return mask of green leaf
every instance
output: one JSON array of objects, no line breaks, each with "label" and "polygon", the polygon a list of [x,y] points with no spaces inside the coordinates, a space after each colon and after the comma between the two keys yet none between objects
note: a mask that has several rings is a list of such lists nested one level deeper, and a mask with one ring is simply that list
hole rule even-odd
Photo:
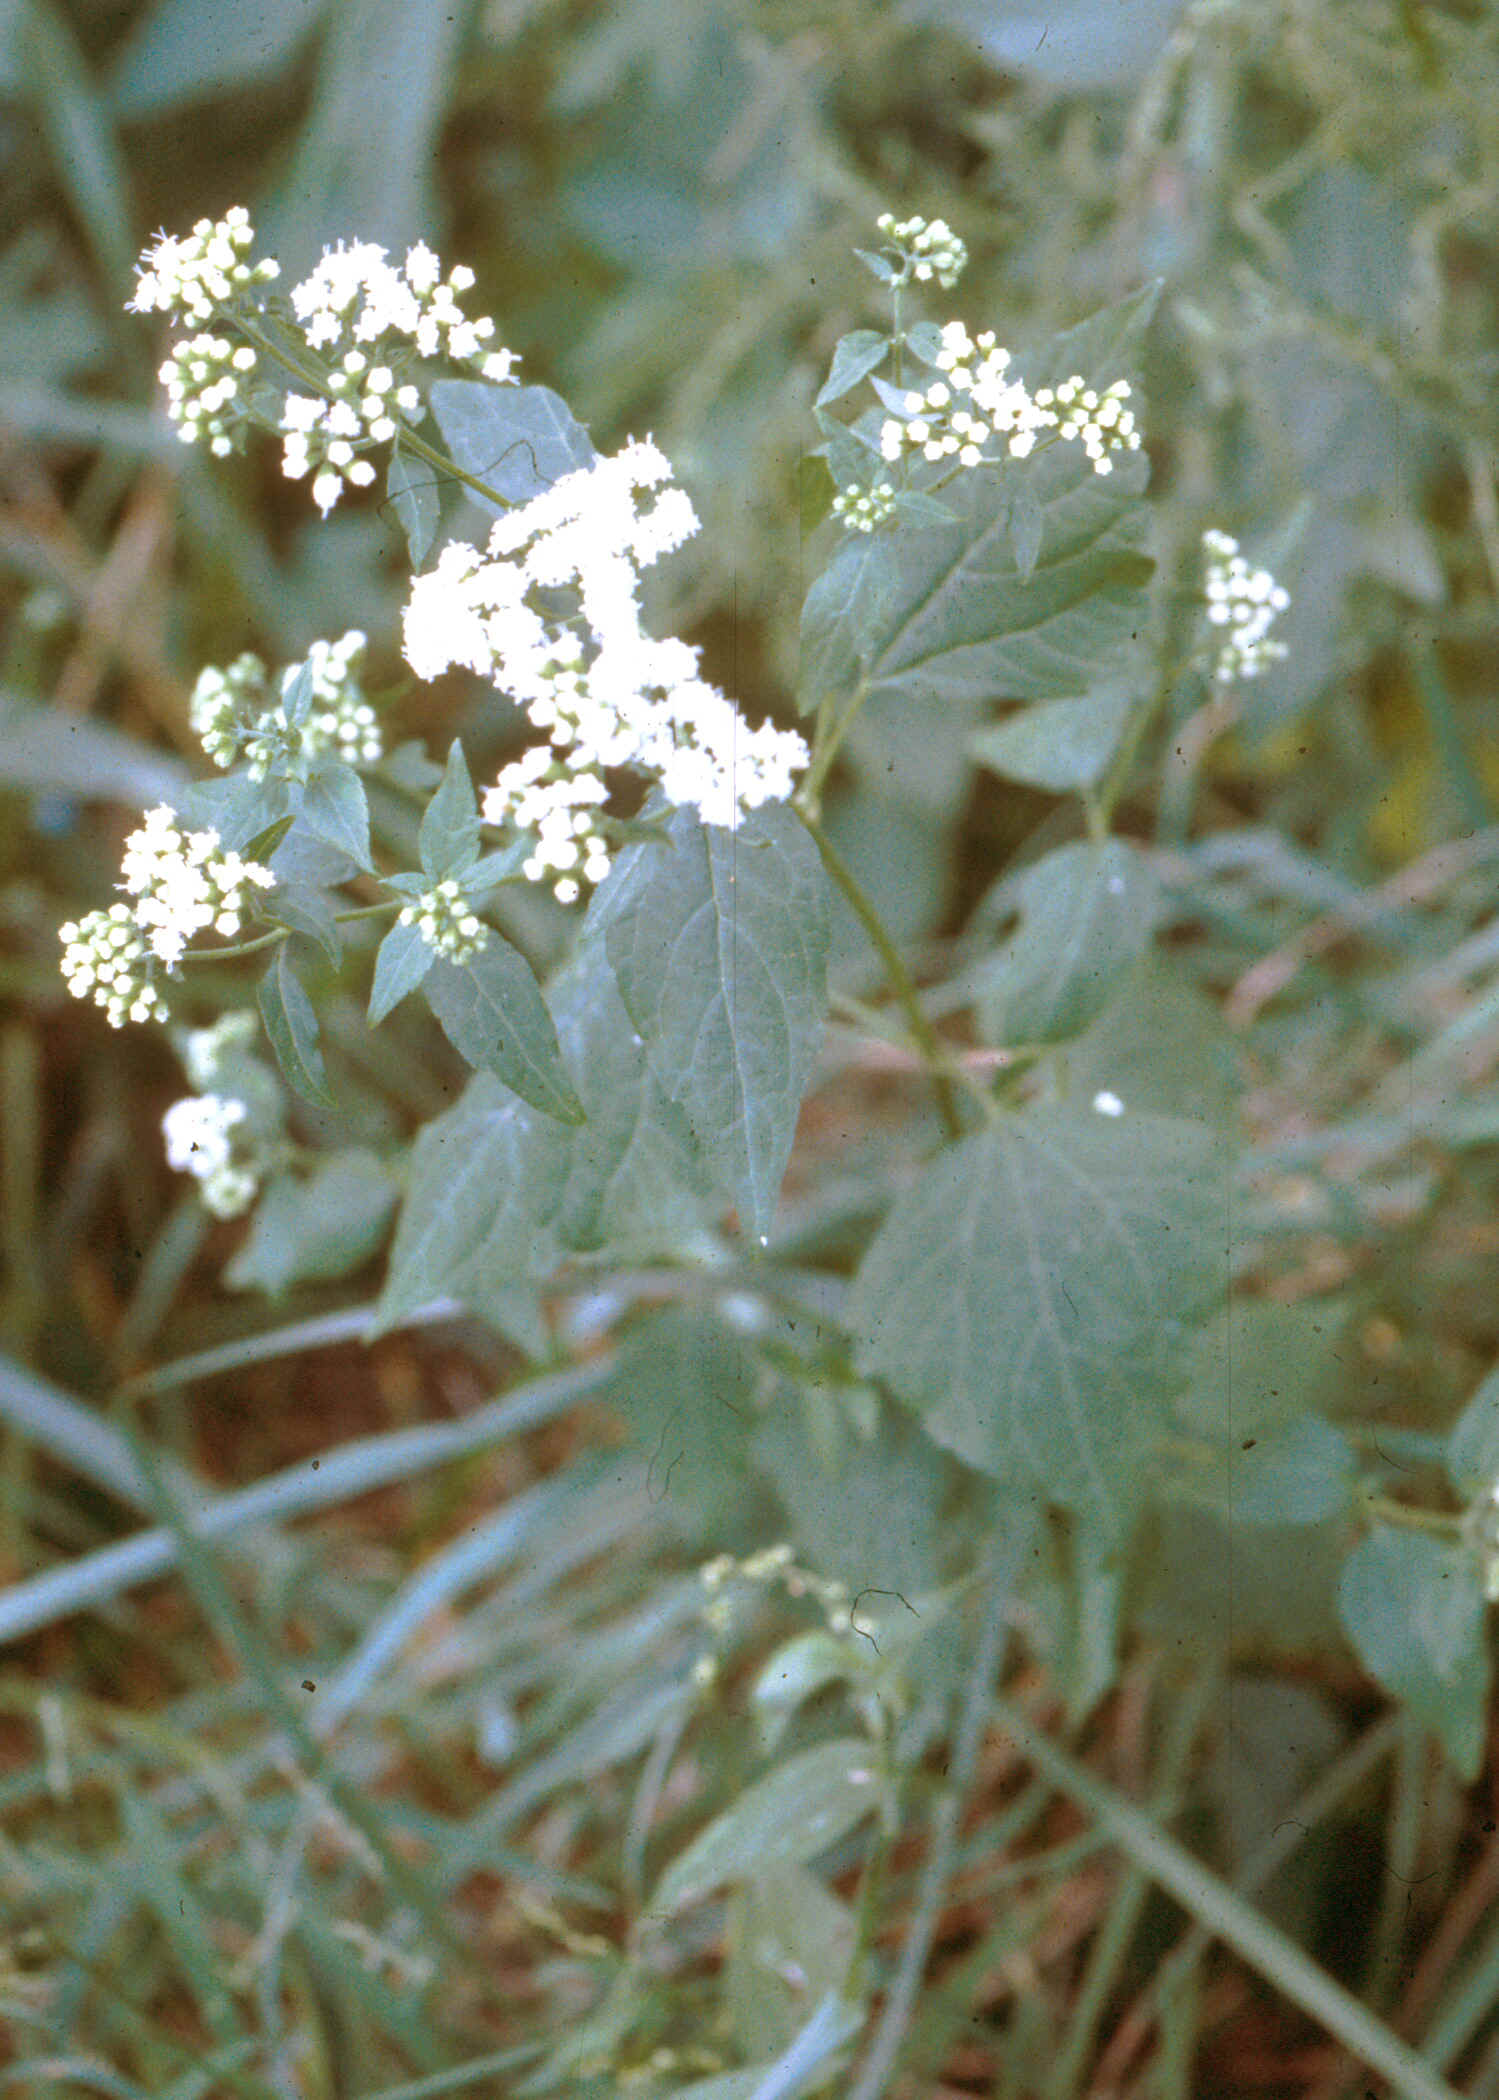
[{"label": "green leaf", "polygon": [[1469,1501],[1490,1490],[1499,1478],[1499,1368],[1489,1373],[1475,1391],[1449,1435],[1447,1454],[1447,1471],[1452,1484],[1463,1498]]},{"label": "green leaf", "polygon": [[853,1912],[804,1867],[790,1862],[765,1867],[734,1891],[726,1921],[727,1953],[723,1995],[741,2053],[752,2063],[774,2055],[791,2044],[812,2010],[827,1994],[843,1989],[857,1943]]},{"label": "green leaf", "polygon": [[0,691],[0,775],[10,787],[63,793],[97,801],[114,800],[143,810],[161,803],[178,808],[190,777],[180,762],[151,749],[119,731],[57,708],[35,705],[13,691]]},{"label": "green leaf", "polygon": [[318,1040],[318,1022],[312,1003],[291,966],[288,943],[282,943],[261,982],[258,993],[259,1009],[280,1069],[294,1090],[320,1108],[333,1106]]},{"label": "green leaf", "polygon": [[54,181],[72,208],[94,254],[104,284],[122,289],[130,281],[136,254],[130,184],[120,146],[93,77],[89,60],[73,29],[67,11],[52,0],[24,0],[10,36],[23,94],[32,102],[49,150]]},{"label": "green leaf", "polygon": [[826,882],[816,849],[800,822],[783,805],[765,805],[733,832],[701,824],[693,811],[677,811],[668,824],[672,845],[628,847],[597,897],[591,923],[603,926],[621,997],[644,1041],[652,1070],[669,1097],[681,1105],[699,1145],[751,1233],[764,1237],[769,1228],[825,1017],[829,913]]},{"label": "green leaf", "polygon": [[421,984],[438,959],[435,952],[424,939],[418,925],[397,922],[384,936],[377,954],[367,1017],[370,1027],[378,1025],[407,995]]},{"label": "green leaf", "polygon": [[440,958],[425,977],[424,990],[429,1006],[452,1044],[473,1068],[492,1071],[502,1082],[545,1113],[572,1124],[584,1121],[583,1111],[561,1063],[555,1028],[530,965],[514,947],[490,928],[487,945],[463,965]]},{"label": "green leaf", "polygon": [[453,460],[504,500],[493,503],[469,490],[472,501],[497,514],[507,505],[526,502],[571,472],[591,466],[597,455],[590,437],[559,395],[545,386],[500,386],[478,381],[446,380],[435,382],[430,390],[431,407]]},{"label": "green leaf", "polygon": [[749,1693],[761,1754],[772,1754],[799,1708],[829,1685],[859,1676],[859,1660],[846,1639],[839,1639],[827,1630],[810,1630],[779,1645],[764,1663]]},{"label": "green leaf", "polygon": [[343,950],[341,934],[326,892],[309,884],[278,883],[267,895],[261,909],[266,918],[312,940],[321,948],[335,968],[340,964]]},{"label": "green leaf", "polygon": [[1349,1508],[1356,1474],[1355,1453],[1343,1432],[1319,1415],[1310,1415],[1263,1436],[1245,1436],[1230,1456],[1226,1501],[1233,1521],[1246,1524],[1275,1525],[1318,1523]]},{"label": "green leaf", "polygon": [[666,1870],[652,1895],[650,1910],[666,1914],[680,1910],[725,1883],[746,1881],[768,1866],[785,1862],[804,1863],[824,1852],[873,1811],[888,1808],[888,1791],[880,1777],[875,1747],[864,1739],[845,1738],[796,1754],[746,1790],[730,1808],[712,1821]]},{"label": "green leaf", "polygon": [[441,218],[431,178],[437,163],[437,143],[465,33],[466,13],[448,0],[361,0],[357,7],[325,6],[313,103],[279,183],[274,210],[257,212],[266,251],[279,257],[290,282],[315,261],[332,228],[357,230],[357,238],[381,243],[399,256],[418,238],[429,237]]},{"label": "green leaf", "polygon": [[651,1075],[638,1037],[624,1011],[602,944],[585,942],[570,966],[551,983],[548,997],[564,1060],[588,1121],[577,1128],[541,1114],[485,1072],[478,1073],[457,1105],[426,1124],[416,1141],[380,1316],[388,1324],[435,1297],[453,1294],[481,1304],[510,1285],[550,1274],[564,1254],[606,1248],[619,1260],[700,1252],[699,1214],[707,1190],[685,1120]]},{"label": "green leaf", "polygon": [[1085,1109],[1041,1109],[1014,1116],[942,1153],[898,1201],[861,1263],[846,1312],[859,1366],[917,1409],[935,1441],[1016,1489],[1088,1511],[1115,1529],[1139,1490],[1138,1473],[1153,1429],[1159,1428],[1186,1326],[1207,1313],[1225,1284],[1229,1165],[1216,1136],[1199,1125],[1147,1114],[1109,1118]]},{"label": "green leaf", "polygon": [[309,658],[284,675],[279,698],[279,709],[285,723],[292,728],[300,728],[305,723],[310,712],[316,684],[313,661]]},{"label": "green leaf", "polygon": [[1161,956],[1149,953],[1118,978],[1105,1007],[1082,1035],[1057,1054],[1071,1098],[1089,1102],[1101,1091],[1110,1092],[1127,1107],[1193,1118],[1227,1128],[1236,1112],[1241,1092],[1239,1044],[1224,1023],[1216,1005],[1179,976]]},{"label": "green leaf", "polygon": [[[969,704],[1074,697],[1123,663],[1150,617],[1145,587],[1153,566],[1142,550],[1148,529],[1142,455],[1132,455],[1108,477],[1097,477],[1075,447],[1059,446],[1022,463],[963,474],[942,492],[955,521],[911,528],[896,522],[879,534],[844,540],[808,593],[803,615],[800,703],[804,711],[863,689]],[[1010,540],[1008,477],[1022,473],[1031,479],[1044,522],[1044,539],[1033,571],[1023,574]]]},{"label": "green leaf", "polygon": [[338,1279],[360,1266],[378,1247],[397,1197],[391,1175],[372,1152],[355,1148],[324,1157],[304,1179],[285,1173],[268,1184],[259,1201],[246,1239],[224,1272],[233,1289],[257,1289],[276,1296],[295,1283]]},{"label": "green leaf", "polygon": [[1045,514],[1034,482],[1023,473],[1015,477],[1011,488],[1007,524],[1017,573],[1024,582],[1031,576],[1038,560],[1045,533]]},{"label": "green leaf", "polygon": [[362,869],[371,869],[369,815],[365,787],[357,772],[345,762],[322,761],[317,772],[306,784],[300,814],[312,832],[344,853]]},{"label": "green leaf", "polygon": [[450,747],[443,778],[424,812],[419,829],[419,849],[422,869],[432,882],[465,874],[478,859],[479,825],[476,802],[461,740],[455,738]]},{"label": "green leaf", "polygon": [[749,1434],[754,1420],[753,1382],[757,1366],[738,1336],[710,1311],[669,1308],[653,1313],[628,1332],[606,1398],[625,1428],[620,1474],[629,1486],[642,1485],[652,1504],[669,1503],[681,1531],[709,1543],[729,1535],[751,1534],[774,1519],[770,1501],[748,1461]]},{"label": "green leaf", "polygon": [[1158,883],[1145,856],[1123,839],[1066,845],[1034,862],[1001,886],[995,897],[1018,908],[1021,921],[1008,943],[980,975],[977,1005],[985,1038],[998,1044],[1046,1041],[1079,1033],[1103,1008],[1119,974],[1148,947],[1161,910]]},{"label": "green leaf", "polygon": [[881,365],[889,351],[890,338],[882,332],[873,330],[856,330],[840,338],[835,347],[829,377],[816,397],[815,407],[844,397],[865,377]]},{"label": "green leaf", "polygon": [[440,521],[441,507],[434,470],[429,464],[402,454],[398,439],[392,450],[387,476],[387,493],[406,538],[412,571],[419,570],[430,549]]},{"label": "green leaf", "polygon": [[133,31],[115,67],[108,97],[117,116],[132,119],[180,107],[247,82],[258,81],[286,66],[324,12],[319,0],[263,0],[251,11],[238,0],[162,0]]},{"label": "green leaf", "polygon": [[1018,710],[1002,723],[984,725],[970,735],[968,749],[975,760],[1006,777],[1056,793],[1083,792],[1097,786],[1104,777],[1136,701],[1136,684],[1132,678],[1105,680],[1086,696],[1047,701]]},{"label": "green leaf", "polygon": [[1343,1626],[1369,1673],[1440,1739],[1461,1777],[1471,1782],[1481,1769],[1490,1674],[1483,1589],[1475,1559],[1466,1548],[1406,1527],[1377,1525],[1346,1559],[1339,1585],[1339,1609]]}]

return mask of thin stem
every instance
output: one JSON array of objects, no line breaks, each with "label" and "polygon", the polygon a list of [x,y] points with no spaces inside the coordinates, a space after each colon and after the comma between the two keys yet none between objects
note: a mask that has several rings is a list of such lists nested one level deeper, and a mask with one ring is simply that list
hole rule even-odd
[{"label": "thin stem", "polygon": [[798,804],[792,804],[816,844],[827,871],[855,913],[883,963],[889,983],[907,1019],[913,1040],[930,1070],[944,1125],[950,1137],[957,1140],[964,1133],[945,1050],[921,1007],[912,979],[882,920],[816,819]]},{"label": "thin stem", "polygon": [[[236,959],[259,951],[289,939],[294,929],[280,927],[246,942],[226,946],[202,948],[186,952],[182,958],[184,962]],[[342,924],[386,915],[401,908],[404,899],[394,898],[370,905],[350,909],[333,915],[335,923]]]},{"label": "thin stem", "polygon": [[998,1526],[990,1541],[981,1572],[984,1592],[982,1625],[952,1748],[948,1784],[934,1812],[932,1841],[912,1921],[886,1999],[878,2028],[849,2093],[849,2100],[879,2100],[886,2090],[912,2018],[955,1858],[965,1791],[974,1774],[1003,1657],[1014,1584],[1030,1542],[1030,1524],[1022,1521],[1009,1530]]},{"label": "thin stem", "polygon": [[1417,2053],[1254,1908],[1136,1808],[1053,1743],[1006,1697],[993,1700],[992,1716],[1039,1770],[1106,1828],[1134,1862],[1252,1968],[1347,2047],[1357,2060],[1384,2076],[1406,2100],[1459,2100],[1453,2088]]},{"label": "thin stem", "polygon": [[[441,476],[455,480],[487,502],[504,509],[513,508],[512,501],[478,477],[467,472],[448,456],[402,424],[398,441],[403,448],[430,466]],[[266,333],[254,322],[238,315],[226,315],[251,343],[271,357],[304,386],[335,403],[342,398],[329,387],[326,376],[316,367],[305,365],[290,351]]]}]

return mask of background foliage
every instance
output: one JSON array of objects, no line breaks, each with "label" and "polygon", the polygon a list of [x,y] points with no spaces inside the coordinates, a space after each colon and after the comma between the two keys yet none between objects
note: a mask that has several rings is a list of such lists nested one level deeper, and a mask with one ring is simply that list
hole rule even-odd
[{"label": "background foliage", "polygon": [[[70,2093],[777,2093],[1365,2090],[1499,2092],[1499,1978],[1485,1572],[1492,1563],[1496,1015],[1495,316],[1499,71],[1489,10],[1365,1],[1121,8],[627,1],[18,3],[0,12],[3,566],[3,1441],[0,1996],[12,2086]],[[734,1128],[703,1069],[636,1055],[626,1017],[554,984],[551,1004],[590,1135],[480,1085],[480,1194],[513,1146],[546,1151],[554,1204],[491,1217],[458,1316],[420,1216],[420,1141],[388,1264],[397,1146],[454,1099],[463,1064],[410,1001],[375,1035],[342,993],[319,1004],[339,1106],[295,1113],[330,1165],[248,1226],[214,1226],[160,1164],[159,1114],[182,1082],[160,1035],[108,1033],[61,992],[55,926],[108,893],[130,811],[179,794],[195,761],[186,699],[199,666],[366,626],[389,719],[440,759],[460,733],[476,770],[516,745],[518,721],[470,680],[413,690],[394,653],[405,539],[389,504],[348,504],[324,524],[261,448],[224,468],[178,446],[157,407],[151,330],[121,309],[142,240],[240,201],[294,274],[334,238],[430,239],[470,264],[529,380],[557,388],[602,447],[651,429],[705,524],[653,589],[653,609],[757,719],[871,688],[825,791],[827,830],[910,958],[957,1084],[1014,1083],[1032,1107],[939,1156],[940,1104],[852,915],[834,902],[832,1026],[762,1127]],[[834,537],[813,409],[839,338],[884,318],[854,251],[882,209],[946,217],[974,258],[950,311],[1036,356],[1141,362],[1151,483],[1032,484],[1061,505],[1024,605],[1083,547],[1102,564],[1045,652],[1001,616],[960,648],[925,608],[947,544],[1023,535],[1009,511],[867,542]],[[1185,672],[1204,526],[1225,525],[1292,587],[1285,661],[1227,697]],[[715,1142],[619,1178],[628,1103],[654,1087]],[[597,928],[635,1026],[672,996],[639,936],[659,907],[635,896],[635,919]],[[512,929],[544,977],[568,952],[570,919],[527,896]],[[1037,1443],[1019,1365],[1074,1396],[1066,1434]],[[1078,1109],[1107,1087],[1130,1104],[1127,1155]],[[1143,681],[1159,681],[1156,731],[1112,763]],[[1170,1404],[1164,1434],[1136,1447],[1141,1382]],[[1079,1296],[1094,1315],[1086,1351],[1057,1340]],[[768,847],[793,896],[803,837]],[[1088,836],[1077,789],[1109,812],[1109,839]],[[620,888],[654,879],[642,844]]]}]

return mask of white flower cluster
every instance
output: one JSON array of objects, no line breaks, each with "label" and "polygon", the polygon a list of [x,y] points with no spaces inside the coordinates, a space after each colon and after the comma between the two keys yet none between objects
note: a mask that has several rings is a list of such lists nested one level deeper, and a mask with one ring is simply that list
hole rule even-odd
[{"label": "white flower cluster", "polygon": [[997,344],[992,330],[971,339],[961,321],[944,325],[935,364],[945,377],[906,394],[903,405],[906,420],[888,417],[881,427],[881,456],[892,462],[915,450],[931,463],[954,457],[961,466],[975,467],[986,457],[984,447],[994,438],[1002,441],[1011,458],[1028,457],[1043,432],[1064,440],[1081,442],[1099,475],[1112,471],[1112,451],[1139,449],[1140,437],[1131,411],[1124,406],[1131,388],[1122,378],[1099,394],[1075,374],[1055,388],[1040,388],[1033,396],[1021,382],[1008,376],[1012,353]]},{"label": "white flower cluster", "polygon": [[179,440],[187,444],[206,439],[214,456],[228,457],[249,420],[250,406],[244,387],[257,362],[255,351],[249,345],[234,346],[227,338],[203,332],[175,343],[157,375],[166,389],[168,416],[177,424]]},{"label": "white flower cluster", "polygon": [[143,254],[137,270],[136,291],[126,310],[144,313],[158,310],[202,327],[218,313],[235,305],[240,295],[279,276],[279,265],[269,258],[253,265],[244,259],[255,237],[245,208],[234,207],[219,221],[199,219],[188,236],[178,238],[161,233]]},{"label": "white flower cluster", "polygon": [[178,828],[174,812],[164,804],[147,811],[143,826],[128,837],[122,861],[122,887],[134,901],[133,915],[155,957],[170,969],[176,967],[189,941],[200,931],[211,929],[230,939],[239,932],[253,891],[272,888],[276,880],[269,868],[222,849],[218,834],[211,830],[185,833]]},{"label": "white flower cluster", "polygon": [[130,907],[119,902],[105,910],[90,912],[80,921],[69,921],[58,929],[63,948],[61,971],[70,993],[77,998],[88,998],[103,1009],[111,1027],[168,1017],[168,1010],[153,980],[151,951]]},{"label": "white flower cluster", "polygon": [[288,479],[300,479],[313,472],[312,497],[325,517],[333,508],[346,485],[368,487],[376,476],[372,461],[356,453],[355,445],[370,442],[370,434],[353,403],[345,400],[330,402],[317,397],[288,393],[282,406],[281,427],[285,435],[282,471]]},{"label": "white flower cluster", "polygon": [[128,837],[122,863],[122,887],[133,902],[119,903],[61,926],[62,973],[73,997],[90,998],[104,1010],[112,1026],[166,1016],[167,1009],[153,980],[156,963],[173,972],[193,935],[209,927],[229,937],[239,932],[251,891],[274,886],[272,871],[233,852],[221,852],[218,835],[211,830],[185,834],[177,828],[173,811],[162,804],[147,813],[143,826]]},{"label": "white flower cluster", "polygon": [[507,823],[536,833],[536,848],[523,864],[523,872],[532,882],[552,878],[554,893],[564,904],[577,901],[581,880],[597,885],[609,871],[610,855],[608,842],[597,827],[597,812],[607,799],[608,788],[601,774],[561,758],[550,744],[534,746],[501,772],[495,785],[486,792],[481,812],[485,822],[499,827]]},{"label": "white flower cluster", "polygon": [[1273,622],[1290,604],[1289,594],[1265,569],[1252,569],[1240,553],[1237,540],[1220,530],[1205,530],[1202,543],[1207,562],[1205,582],[1209,623],[1226,630],[1213,671],[1217,680],[1227,683],[1254,677],[1272,661],[1286,656],[1285,645],[1268,634]]},{"label": "white flower cluster", "polygon": [[927,221],[917,216],[898,222],[891,213],[884,213],[876,221],[879,230],[901,254],[905,275],[902,281],[928,282],[934,278],[943,288],[952,288],[969,261],[966,246],[942,219]]},{"label": "white flower cluster", "polygon": [[403,907],[397,921],[402,925],[416,925],[425,945],[441,957],[456,963],[466,962],[488,945],[489,931],[473,911],[459,881],[449,876]]},{"label": "white flower cluster", "polygon": [[496,330],[492,318],[464,316],[457,297],[475,284],[474,271],[460,264],[443,279],[439,259],[423,242],[409,249],[401,269],[389,262],[384,248],[367,242],[326,249],[318,266],[290,294],[292,307],[311,348],[330,351],[365,350],[386,339],[402,339],[426,359],[444,355],[456,362],[476,365],[484,378],[501,384],[511,379],[512,352],[488,349]]},{"label": "white flower cluster", "polygon": [[244,652],[224,670],[209,666],[199,675],[190,700],[190,720],[210,759],[225,770],[243,757],[254,780],[265,780],[272,771],[331,753],[353,765],[373,764],[383,755],[383,739],[377,717],[358,686],[357,673],[367,643],[363,631],[350,630],[336,641],[315,640],[307,660],[312,682],[311,702],[303,718],[295,725],[285,718],[285,699],[305,666],[295,665],[280,673],[280,705],[268,705],[266,667],[253,652]]},{"label": "white flower cluster", "polygon": [[175,1170],[188,1172],[198,1180],[203,1203],[214,1215],[226,1219],[241,1215],[255,1197],[259,1178],[250,1164],[235,1160],[232,1132],[247,1119],[247,1106],[242,1100],[211,1093],[185,1097],[172,1104],[161,1119],[168,1161]]},{"label": "white flower cluster", "polygon": [[895,490],[888,481],[881,480],[866,490],[852,486],[840,490],[833,500],[832,510],[842,521],[847,530],[868,534],[892,515],[895,507]]},{"label": "white flower cluster", "polygon": [[[526,869],[534,880],[550,873],[563,902],[577,897],[579,877],[596,882],[608,868],[605,842],[587,812],[601,800],[602,772],[623,765],[658,776],[669,801],[695,807],[706,822],[733,829],[741,812],[785,795],[809,755],[802,738],[767,725],[749,732],[726,697],[698,675],[698,652],[679,640],[658,641],[641,630],[637,575],[698,529],[686,492],[670,485],[671,465],[651,441],[631,441],[616,455],[564,476],[541,494],[497,520],[484,555],[471,546],[450,542],[431,571],[415,579],[404,620],[405,657],[423,679],[462,664],[510,693],[550,737],[551,753],[510,766],[484,800],[485,821],[533,826],[545,842]],[[536,605],[534,593],[576,592],[584,635]]]}]

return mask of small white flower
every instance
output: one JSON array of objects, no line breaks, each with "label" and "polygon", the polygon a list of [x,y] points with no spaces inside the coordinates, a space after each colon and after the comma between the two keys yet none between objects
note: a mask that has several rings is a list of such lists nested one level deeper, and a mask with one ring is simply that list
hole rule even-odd
[{"label": "small white flower", "polygon": [[1092,1105],[1096,1113],[1115,1119],[1124,1113],[1124,1103],[1117,1094],[1109,1090],[1101,1090],[1093,1096]]},{"label": "small white flower", "polygon": [[890,212],[877,219],[878,229],[901,255],[902,281],[928,282],[934,278],[943,288],[952,288],[966,266],[968,256],[965,244],[942,219],[927,221],[917,216],[898,222]]},{"label": "small white flower", "polygon": [[467,962],[488,944],[489,931],[471,908],[459,882],[453,878],[444,878],[415,900],[407,903],[399,913],[398,923],[417,927],[425,944],[439,956],[456,963]]},{"label": "small white flower", "polygon": [[1204,585],[1209,624],[1227,630],[1215,659],[1214,675],[1223,684],[1255,677],[1272,661],[1285,657],[1285,645],[1269,635],[1275,618],[1290,606],[1289,593],[1264,569],[1253,570],[1240,553],[1237,540],[1220,530],[1208,529],[1201,538],[1207,565]]},{"label": "small white flower", "polygon": [[142,254],[136,275],[136,289],[126,309],[134,312],[165,312],[199,327],[208,323],[219,313],[234,308],[259,285],[279,275],[279,265],[268,259],[252,265],[244,259],[255,238],[246,210],[235,206],[220,221],[201,218],[186,237],[173,237],[161,232]]},{"label": "small white flower", "polygon": [[228,1218],[240,1215],[254,1198],[259,1178],[247,1163],[234,1161],[231,1132],[247,1118],[245,1102],[211,1093],[186,1097],[170,1105],[162,1119],[168,1162],[174,1169],[192,1174],[199,1182],[203,1202],[217,1217]]}]

